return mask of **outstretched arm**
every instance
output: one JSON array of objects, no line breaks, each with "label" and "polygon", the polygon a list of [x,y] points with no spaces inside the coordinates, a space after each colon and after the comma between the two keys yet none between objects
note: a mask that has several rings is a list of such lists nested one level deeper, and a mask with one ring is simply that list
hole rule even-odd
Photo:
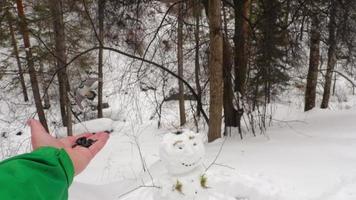
[{"label": "outstretched arm", "polygon": [[[60,139],[56,139],[49,135],[38,121],[31,119],[28,123],[31,128],[31,140],[34,151],[31,153],[20,155],[6,160],[0,163],[0,196],[2,200],[19,199],[60,200],[64,200],[68,199],[68,188],[72,182],[74,176],[82,172],[96,154],[100,151],[107,141],[109,137],[107,133],[85,134],[79,136]],[[85,137],[96,141],[88,148],[74,145],[77,138]]]}]

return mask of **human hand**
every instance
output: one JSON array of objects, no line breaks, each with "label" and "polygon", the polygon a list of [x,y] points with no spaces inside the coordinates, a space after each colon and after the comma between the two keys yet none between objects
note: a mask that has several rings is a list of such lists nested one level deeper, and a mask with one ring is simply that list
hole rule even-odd
[{"label": "human hand", "polygon": [[[74,166],[75,175],[77,175],[84,170],[89,163],[94,157],[103,147],[106,143],[110,135],[104,132],[100,132],[95,134],[87,133],[76,136],[69,136],[65,138],[59,139],[54,138],[49,134],[47,132],[39,121],[32,119],[27,122],[31,129],[31,138],[32,146],[34,150],[40,147],[48,146],[58,148],[64,148],[71,159]],[[86,137],[87,139],[91,139],[95,141],[90,147],[86,148],[75,144],[76,140],[81,137]]]}]

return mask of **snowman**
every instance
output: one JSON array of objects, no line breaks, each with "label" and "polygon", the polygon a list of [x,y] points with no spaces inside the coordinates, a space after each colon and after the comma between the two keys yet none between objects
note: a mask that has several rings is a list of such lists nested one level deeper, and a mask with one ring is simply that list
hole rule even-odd
[{"label": "snowman", "polygon": [[184,130],[174,133],[167,133],[163,138],[159,150],[160,157],[167,171],[160,177],[158,181],[161,188],[156,195],[155,200],[205,200],[209,199],[207,189],[207,178],[205,175],[205,169],[203,166],[203,162],[205,151],[202,136],[189,130]]}]

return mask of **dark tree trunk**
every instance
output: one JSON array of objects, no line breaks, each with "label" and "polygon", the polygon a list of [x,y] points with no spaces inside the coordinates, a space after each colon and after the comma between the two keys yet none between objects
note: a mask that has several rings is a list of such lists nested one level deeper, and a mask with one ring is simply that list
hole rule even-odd
[{"label": "dark tree trunk", "polygon": [[221,137],[222,114],[223,98],[223,80],[222,82],[223,74],[223,66],[222,68],[223,60],[223,40],[222,36],[221,9],[221,0],[209,0],[208,10],[210,43],[209,66],[210,90],[210,101],[209,118],[209,122],[208,141],[211,142],[216,139]]},{"label": "dark tree trunk", "polygon": [[232,80],[232,69],[233,61],[231,55],[233,55],[233,53],[228,37],[228,28],[227,24],[226,7],[224,2],[223,5],[223,15],[224,23],[223,46],[223,85],[224,83],[223,92],[223,102],[224,118],[225,128],[224,135],[230,135],[228,130],[227,127],[236,127],[238,126],[237,119],[237,112],[235,108],[233,103],[234,101],[234,96]]},{"label": "dark tree trunk", "polygon": [[[98,105],[97,107],[98,111],[97,116],[98,118],[102,118],[103,116],[103,106],[102,108],[103,102],[103,50],[102,48],[99,49],[98,68]],[[104,13],[106,0],[98,0],[98,11],[99,31],[99,44],[101,48],[103,45],[104,33]]]},{"label": "dark tree trunk", "polygon": [[318,16],[314,15],[312,18],[310,42],[310,51],[309,64],[309,68],[307,78],[307,82],[305,94],[305,111],[311,110],[315,107],[316,95],[316,90],[318,73],[318,69],[320,57],[320,29],[319,24],[320,22]]},{"label": "dark tree trunk", "polygon": [[73,136],[72,120],[72,113],[71,106],[68,94],[67,96],[67,100],[66,98],[67,104],[66,103],[67,117],[67,135],[69,136]]},{"label": "dark tree trunk", "polygon": [[238,126],[237,119],[237,112],[233,104],[234,98],[232,80],[232,75],[231,77],[233,63],[231,58],[232,52],[229,42],[224,39],[223,48],[223,76],[224,82],[223,97],[224,117],[225,127],[236,127]]},{"label": "dark tree trunk", "polygon": [[13,48],[14,53],[16,60],[19,72],[19,76],[20,82],[22,88],[22,92],[24,97],[24,101],[27,102],[28,100],[28,96],[25,82],[23,73],[20,59],[19,54],[17,43],[15,36],[15,33],[12,22],[12,16],[8,9],[6,11],[7,19],[11,37],[11,41]]},{"label": "dark tree trunk", "polygon": [[328,58],[327,69],[325,77],[325,81],[323,97],[322,101],[321,106],[322,109],[328,108],[331,90],[332,76],[333,71],[336,63],[337,62],[336,53],[337,44],[336,39],[336,20],[337,4],[336,0],[330,0],[331,4],[329,16],[330,16],[329,23],[329,37],[328,41],[329,45],[328,52]]},{"label": "dark tree trunk", "polygon": [[[177,40],[177,51],[178,69],[178,73],[179,77],[183,78],[183,4],[181,3],[179,8],[178,19]],[[184,86],[182,81],[180,80],[178,80],[179,90],[179,106],[180,120],[180,124],[181,126],[185,124],[186,122],[185,110],[184,99]]]},{"label": "dark tree trunk", "polygon": [[195,0],[197,1],[194,3],[195,25],[195,34],[194,32],[195,40],[195,80],[197,93],[198,97],[197,106],[197,110],[196,112],[198,117],[200,117],[200,107],[203,106],[199,104],[201,104],[201,99],[202,91],[200,83],[200,72],[199,53],[200,37],[199,32],[200,28],[200,11],[199,0]]},{"label": "dark tree trunk", "polygon": [[48,126],[46,120],[44,111],[42,105],[40,93],[35,69],[33,59],[31,48],[29,33],[25,16],[22,0],[16,0],[18,15],[20,19],[20,26],[23,37],[24,45],[26,53],[27,64],[28,66],[32,89],[35,103],[37,112],[41,123],[48,133]]},{"label": "dark tree trunk", "polygon": [[332,95],[335,96],[336,84],[337,79],[337,75],[335,72],[334,77],[334,82],[333,87],[333,91]]},{"label": "dark tree trunk", "polygon": [[237,91],[243,96],[245,95],[246,85],[247,69],[248,65],[247,52],[248,46],[249,30],[248,17],[249,19],[250,4],[251,4],[250,0],[234,0],[235,10],[235,33],[234,38],[235,48],[234,52],[235,72],[235,91]]},{"label": "dark tree trunk", "polygon": [[[46,72],[43,76],[43,86],[44,100],[44,107],[45,109],[49,109],[51,106],[49,92],[50,78],[53,74],[54,67],[53,69],[50,63],[47,69],[47,70],[44,69],[45,73]],[[53,62],[49,62],[51,63]]]},{"label": "dark tree trunk", "polygon": [[[355,95],[355,85],[353,85],[352,88],[352,95]],[[353,67],[351,67],[351,77],[354,77],[353,72]],[[334,85],[335,85],[336,80],[335,79]],[[334,86],[334,87],[335,87],[336,86]]]},{"label": "dark tree trunk", "polygon": [[71,116],[71,112],[69,108],[68,103],[70,106],[69,98],[67,93],[69,90],[69,84],[68,80],[66,66],[65,68],[66,62],[66,48],[65,29],[63,19],[63,10],[62,4],[63,4],[62,0],[49,0],[50,9],[52,16],[53,27],[55,38],[55,51],[57,63],[57,68],[59,71],[57,74],[59,84],[60,106],[61,113],[63,126],[67,126],[67,132],[69,136],[72,130],[71,129]]}]

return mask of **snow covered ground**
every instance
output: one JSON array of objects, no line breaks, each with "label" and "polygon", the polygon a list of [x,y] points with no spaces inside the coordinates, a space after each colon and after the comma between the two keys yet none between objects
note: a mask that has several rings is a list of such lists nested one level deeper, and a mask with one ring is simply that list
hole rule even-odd
[{"label": "snow covered ground", "polygon": [[[272,126],[268,128],[266,134],[253,137],[248,133],[242,142],[237,134],[225,139],[221,139],[206,145],[206,159],[204,163],[207,167],[217,158],[214,165],[207,172],[210,200],[327,200],[356,200],[356,98],[349,96],[345,102],[331,101],[331,109],[325,110],[315,109],[306,113],[302,111],[300,103],[287,101],[274,105],[275,109],[273,117]],[[165,103],[162,126],[165,128],[157,129],[157,119],[149,120],[152,110],[149,106],[150,102],[140,97],[143,102],[137,102],[140,108],[129,110],[120,116],[120,121],[115,121],[110,126],[114,130],[108,143],[83,173],[76,177],[70,189],[70,200],[114,200],[118,199],[129,200],[153,200],[154,193],[160,190],[153,186],[165,171],[158,154],[158,146],[163,135],[175,126],[174,121],[178,119],[176,104]],[[0,137],[0,159],[16,154],[30,151],[28,130],[18,137],[15,133],[24,126],[19,121],[8,127],[2,127],[13,131],[6,138]],[[119,107],[128,108],[124,102]],[[114,101],[110,104],[115,106]]]},{"label": "snow covered ground", "polygon": [[[347,110],[337,111],[315,109],[306,113],[294,110],[287,106],[278,105],[279,109],[272,126],[268,130],[266,134],[240,140],[237,135],[225,140],[222,139],[206,145],[207,156],[204,165],[209,166],[217,156],[215,163],[207,172],[209,191],[211,195],[210,200],[225,199],[272,200],[356,200],[356,107]],[[161,129],[156,129],[156,123],[146,123],[138,128],[133,129],[128,123],[114,122],[114,130],[108,144],[91,163],[85,172],[76,177],[70,191],[70,200],[111,200],[115,199],[136,200],[150,200],[158,189],[153,186],[155,181],[163,174],[165,169],[159,159],[158,152],[158,145],[163,134],[168,131]],[[217,158],[220,148],[223,148]],[[149,169],[144,173],[143,168]]]},{"label": "snow covered ground", "polygon": [[[244,140],[240,140],[238,134],[206,145],[206,158],[204,162],[206,167],[215,161],[207,172],[210,200],[349,200],[356,200],[356,97],[350,98],[344,84],[338,80],[337,95],[332,97],[330,110],[315,109],[306,113],[302,112],[302,102],[304,92],[279,97],[285,101],[277,104],[272,125],[265,134],[252,137],[247,134]],[[76,177],[70,189],[70,200],[153,200],[154,193],[160,190],[153,186],[165,171],[158,154],[158,146],[163,135],[173,127],[177,127],[178,111],[177,106],[165,102],[162,117],[162,129],[157,129],[157,116],[153,114],[157,103],[164,97],[160,92],[163,76],[161,70],[151,71],[155,68],[148,68],[155,81],[143,80],[151,86],[158,86],[157,95],[142,92],[140,88],[134,84],[138,80],[129,73],[141,63],[110,52],[104,52],[105,56],[104,80],[105,84],[104,92],[107,96],[108,103],[114,112],[109,114],[114,123],[109,125],[114,130],[108,143],[83,173]],[[21,153],[31,151],[28,130],[23,131],[25,121],[35,113],[34,105],[22,102],[21,92],[18,88],[15,94],[0,91],[0,125],[1,129],[0,146],[0,160]],[[176,69],[174,64],[176,52],[172,50],[168,52],[158,52],[154,60],[158,63],[163,63],[169,68]],[[52,102],[52,110],[46,113],[49,124],[54,132],[60,132],[59,124],[53,123],[60,121],[58,106]],[[144,24],[148,24],[144,29],[153,34],[163,14],[156,14],[144,20]],[[163,25],[156,46],[168,36],[164,33],[169,28]],[[165,90],[169,91],[178,82],[170,77],[170,83]],[[145,58],[152,58],[157,51],[152,47]],[[187,69],[195,69],[191,65],[193,60],[185,59]],[[11,79],[2,80],[1,85],[7,85]],[[192,121],[191,112],[187,112],[188,121]],[[99,127],[84,127],[93,131]],[[151,38],[146,38],[144,42],[148,44]],[[53,96],[56,96],[57,89],[53,89]],[[190,111],[190,103],[185,107]],[[298,101],[291,104],[287,101]],[[20,129],[22,134],[17,136]],[[194,73],[184,72],[188,75]]]}]

